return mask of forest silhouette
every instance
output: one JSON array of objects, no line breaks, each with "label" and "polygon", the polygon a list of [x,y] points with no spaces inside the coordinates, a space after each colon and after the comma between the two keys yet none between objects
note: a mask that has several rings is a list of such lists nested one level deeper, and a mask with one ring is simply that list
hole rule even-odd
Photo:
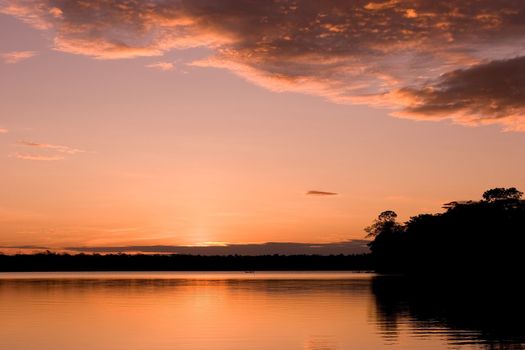
[{"label": "forest silhouette", "polygon": [[495,188],[484,192],[481,201],[456,201],[445,204],[443,213],[433,214],[423,214],[412,217],[405,223],[397,223],[397,213],[389,210],[382,212],[370,227],[365,228],[369,237],[373,238],[369,245],[376,271],[383,272],[397,272],[409,274],[437,274],[467,276],[495,274],[501,276],[507,274],[513,274],[523,269],[523,249],[525,241],[525,200],[521,199],[523,193],[515,188]]}]

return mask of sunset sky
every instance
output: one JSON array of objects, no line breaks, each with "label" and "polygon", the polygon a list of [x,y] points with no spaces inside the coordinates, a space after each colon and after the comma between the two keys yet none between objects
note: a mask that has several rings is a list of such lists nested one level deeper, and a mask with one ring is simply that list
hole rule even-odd
[{"label": "sunset sky", "polygon": [[479,199],[484,190],[498,186],[525,188],[525,2],[518,0],[397,1],[287,0],[0,0],[0,247],[103,247],[137,245],[200,245],[281,242],[329,243],[364,238],[363,230],[383,209],[395,210],[403,221],[420,212],[440,212],[442,204],[452,200]]}]

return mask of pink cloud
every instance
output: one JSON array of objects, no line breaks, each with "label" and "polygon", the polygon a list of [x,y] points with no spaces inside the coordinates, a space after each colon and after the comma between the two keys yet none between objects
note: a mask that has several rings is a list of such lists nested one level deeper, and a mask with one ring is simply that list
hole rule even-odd
[{"label": "pink cloud", "polygon": [[80,149],[74,148],[68,146],[51,144],[44,143],[40,143],[25,141],[20,141],[15,144],[21,147],[31,148],[37,150],[39,150],[38,153],[23,153],[19,152],[15,153],[12,157],[25,160],[46,161],[56,161],[66,159],[67,156],[75,155],[76,154],[86,152]]},{"label": "pink cloud", "polygon": [[25,153],[15,153],[12,157],[19,159],[25,160],[40,161],[56,161],[65,159],[65,157],[64,156],[54,155],[44,155]]},{"label": "pink cloud", "polygon": [[16,144],[23,146],[31,147],[36,148],[47,149],[55,151],[59,153],[62,153],[71,155],[85,152],[85,151],[78,149],[66,146],[60,145],[42,143],[38,143],[25,141],[20,141]]},{"label": "pink cloud", "polygon": [[1,55],[5,63],[11,64],[15,64],[21,61],[25,60],[34,56],[38,54],[37,53],[33,51],[15,51],[13,52],[5,53]]},{"label": "pink cloud", "polygon": [[147,68],[151,68],[156,69],[163,71],[170,71],[174,69],[175,67],[175,65],[173,63],[169,62],[157,62],[155,63],[154,63],[146,65]]}]

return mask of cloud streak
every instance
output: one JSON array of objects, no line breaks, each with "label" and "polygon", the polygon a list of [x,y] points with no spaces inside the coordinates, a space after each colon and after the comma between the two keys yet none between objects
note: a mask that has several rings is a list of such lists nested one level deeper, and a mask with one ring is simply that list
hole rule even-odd
[{"label": "cloud streak", "polygon": [[154,63],[146,65],[147,68],[151,68],[156,69],[163,71],[170,71],[174,69],[175,67],[173,63],[169,62],[158,62]]},{"label": "cloud streak", "polygon": [[19,62],[30,58],[36,55],[37,55],[37,53],[33,51],[15,51],[13,52],[12,52],[1,54],[1,56],[5,63],[10,64],[15,64]]},{"label": "cloud streak", "polygon": [[339,194],[334,192],[319,191],[315,190],[311,190],[307,192],[306,195],[311,196],[335,196]]},{"label": "cloud streak", "polygon": [[278,254],[285,255],[308,254],[326,255],[337,254],[360,254],[370,252],[366,244],[370,241],[362,240],[351,240],[342,242],[316,244],[316,243],[273,242],[258,244],[230,244],[211,246],[131,246],[81,247],[66,247],[65,250],[76,252],[93,253],[153,253],[176,254],[213,255],[267,255]]},{"label": "cloud streak", "polygon": [[28,153],[20,153],[18,152],[11,156],[18,159],[36,161],[56,161],[65,159],[65,157],[64,156],[54,155],[43,155]]},{"label": "cloud streak", "polygon": [[40,143],[25,141],[20,141],[16,144],[23,146],[25,146],[35,148],[45,149],[52,150],[56,152],[71,155],[86,152],[84,151],[79,149],[73,148],[67,146],[59,145],[52,144]]},{"label": "cloud streak", "polygon": [[52,144],[31,142],[29,141],[20,141],[15,144],[18,146],[40,150],[40,153],[26,153],[18,152],[12,155],[12,157],[24,160],[41,161],[56,161],[66,159],[67,156],[75,155],[86,151],[80,149],[74,148],[68,146]]},{"label": "cloud streak", "polygon": [[0,134],[5,134],[9,132],[9,130],[5,128],[0,128]]},{"label": "cloud streak", "polygon": [[[453,0],[438,2],[422,0],[350,1],[343,0],[319,1],[295,0],[263,1],[243,0],[206,0],[186,1],[149,0],[137,1],[101,0],[0,0],[0,12],[14,16],[40,30],[47,30],[54,35],[54,48],[60,51],[91,56],[98,59],[116,59],[162,55],[171,50],[205,46],[214,52],[211,56],[192,63],[193,66],[225,68],[254,83],[275,91],[294,91],[322,96],[338,103],[362,103],[394,109],[395,115],[415,119],[449,119],[462,124],[500,124],[507,130],[525,130],[525,120],[522,108],[503,95],[520,95],[522,87],[515,79],[525,56],[525,3],[517,0]],[[489,87],[492,69],[504,74],[497,82],[498,87]],[[474,91],[474,82],[480,80],[489,92]],[[510,84],[501,84],[507,78]],[[164,69],[160,65],[151,68]]]}]

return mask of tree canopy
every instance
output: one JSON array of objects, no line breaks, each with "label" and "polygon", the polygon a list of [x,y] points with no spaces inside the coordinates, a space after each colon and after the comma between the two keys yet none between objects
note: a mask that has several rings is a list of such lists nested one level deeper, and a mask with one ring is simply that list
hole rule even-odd
[{"label": "tree canopy", "polygon": [[375,221],[369,226],[364,229],[368,233],[367,237],[375,237],[380,234],[390,230],[394,229],[397,224],[396,221],[397,215],[393,210],[388,210],[380,213]]},{"label": "tree canopy", "polygon": [[522,197],[523,193],[514,187],[509,188],[495,188],[485,191],[482,196],[485,201],[493,202],[499,200],[518,200]]},{"label": "tree canopy", "polygon": [[484,192],[481,201],[456,201],[445,204],[445,212],[436,214],[422,214],[414,216],[404,223],[396,222],[397,214],[390,210],[381,213],[375,221],[365,230],[373,239],[369,244],[377,269],[381,271],[418,272],[429,271],[447,273],[451,271],[469,273],[484,271],[512,271],[524,264],[525,230],[525,200],[521,200],[522,192],[513,187],[511,188],[495,188]]}]

